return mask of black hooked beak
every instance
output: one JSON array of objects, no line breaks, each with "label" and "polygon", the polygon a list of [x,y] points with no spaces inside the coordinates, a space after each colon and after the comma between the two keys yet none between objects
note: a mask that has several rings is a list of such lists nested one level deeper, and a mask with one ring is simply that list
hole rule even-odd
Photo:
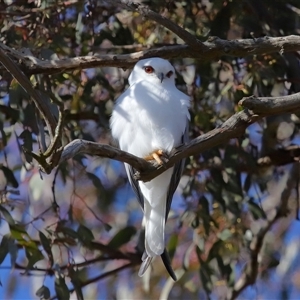
[{"label": "black hooked beak", "polygon": [[164,78],[165,77],[163,73],[160,73],[158,77],[160,79],[161,83],[163,82]]}]

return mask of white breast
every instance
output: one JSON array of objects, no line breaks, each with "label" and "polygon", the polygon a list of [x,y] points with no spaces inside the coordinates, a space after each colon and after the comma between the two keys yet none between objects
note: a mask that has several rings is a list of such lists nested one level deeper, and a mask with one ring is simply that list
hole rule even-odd
[{"label": "white breast", "polygon": [[167,87],[163,85],[156,85],[149,82],[140,81],[127,89],[120,97],[117,101],[111,120],[112,136],[118,140],[121,149],[138,156],[143,157],[147,155],[152,151],[160,149],[170,152],[173,148],[181,143],[181,137],[185,130],[187,118],[189,118],[188,107],[189,100],[188,96],[180,92],[175,86]]}]

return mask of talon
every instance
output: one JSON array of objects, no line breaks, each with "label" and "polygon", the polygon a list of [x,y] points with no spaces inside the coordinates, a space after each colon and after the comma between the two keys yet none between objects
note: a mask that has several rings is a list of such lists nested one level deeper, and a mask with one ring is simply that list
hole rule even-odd
[{"label": "talon", "polygon": [[153,159],[160,165],[164,164],[163,163],[163,162],[160,157],[161,156],[165,155],[164,154],[163,150],[159,149],[160,150],[157,150],[153,152],[144,158],[145,160],[150,161],[148,160],[153,160]]},{"label": "talon", "polygon": [[155,161],[160,165],[164,164],[163,163],[161,159],[160,158],[158,153],[152,153],[152,156]]},{"label": "talon", "polygon": [[164,154],[163,150],[160,149],[155,152],[159,155],[163,155]]}]

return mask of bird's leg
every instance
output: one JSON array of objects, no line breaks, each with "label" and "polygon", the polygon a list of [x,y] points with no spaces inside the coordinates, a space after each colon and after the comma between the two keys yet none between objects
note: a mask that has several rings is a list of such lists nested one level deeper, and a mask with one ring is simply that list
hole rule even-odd
[{"label": "bird's leg", "polygon": [[148,161],[155,159],[154,160],[160,165],[164,164],[163,163],[163,162],[160,157],[165,155],[163,151],[164,150],[159,149],[159,150],[154,151],[145,157],[143,158]]}]

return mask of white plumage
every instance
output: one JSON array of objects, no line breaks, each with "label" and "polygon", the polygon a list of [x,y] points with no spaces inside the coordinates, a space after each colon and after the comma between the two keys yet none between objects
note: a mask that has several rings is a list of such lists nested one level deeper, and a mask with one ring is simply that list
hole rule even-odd
[{"label": "white plumage", "polygon": [[[111,125],[112,135],[119,143],[120,149],[140,157],[150,159],[155,152],[159,157],[161,149],[166,155],[175,147],[185,142],[188,134],[189,106],[190,98],[175,87],[175,71],[172,65],[166,60],[159,58],[150,58],[139,61],[135,66],[129,78],[130,87],[117,99],[111,118]],[[183,165],[182,161],[149,182],[135,181],[133,177],[134,171],[130,165],[125,165],[129,180],[144,211],[145,221],[145,253],[139,275],[143,275],[153,257],[161,255],[166,266],[171,276],[176,278],[168,260],[168,255],[164,250],[165,246],[164,235],[166,218],[169,211],[173,195],[179,182]]]}]

